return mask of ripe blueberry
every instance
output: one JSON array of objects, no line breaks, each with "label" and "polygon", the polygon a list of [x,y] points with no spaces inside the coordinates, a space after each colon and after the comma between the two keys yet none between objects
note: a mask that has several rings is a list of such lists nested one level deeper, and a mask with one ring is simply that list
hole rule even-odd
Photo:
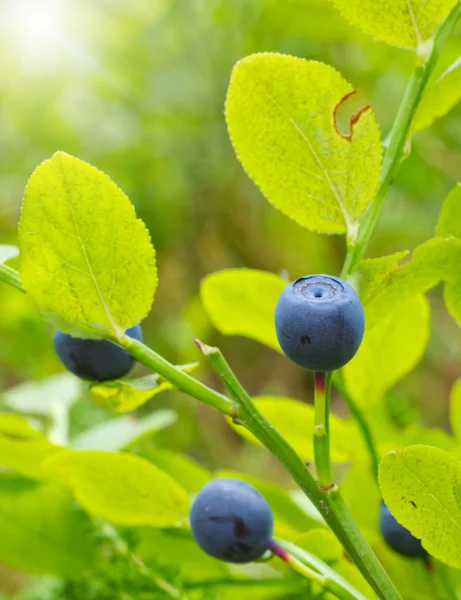
[{"label": "ripe blueberry", "polygon": [[278,340],[283,351],[291,360],[301,366],[315,371],[326,372],[338,369],[350,361],[357,351],[363,338],[364,328],[364,314],[360,300],[353,288],[344,280],[329,275],[310,275],[298,279],[287,286],[280,296],[275,309],[275,324]]},{"label": "ripe blueberry", "polygon": [[262,556],[267,548],[267,544],[272,535],[273,525],[273,518],[271,510],[264,497],[251,485],[238,479],[226,478],[212,480],[206,484],[199,493],[191,509],[190,520],[193,536],[201,548],[207,553],[214,557],[228,562],[241,563],[250,562]]},{"label": "ripe blueberry", "polygon": [[[95,381],[106,381],[120,378],[127,374],[134,365],[134,360],[126,350],[107,340],[99,340],[75,338],[56,329],[53,340],[56,353],[65,367],[80,378]],[[126,334],[134,339],[142,341],[142,330],[140,324],[127,329]]]},{"label": "ripe blueberry", "polygon": [[428,555],[426,551],[422,546],[421,541],[415,537],[402,525],[395,519],[386,505],[382,503],[380,509],[380,513],[379,522],[381,534],[388,545],[395,551],[400,554],[409,557],[420,558],[424,558]]}]

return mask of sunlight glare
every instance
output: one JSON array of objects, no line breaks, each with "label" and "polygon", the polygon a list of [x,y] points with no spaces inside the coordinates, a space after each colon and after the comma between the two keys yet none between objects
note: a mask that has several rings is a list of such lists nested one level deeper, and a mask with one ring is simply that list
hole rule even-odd
[{"label": "sunlight glare", "polygon": [[8,30],[17,54],[23,66],[32,70],[45,70],[55,67],[62,59],[62,55],[59,49],[59,40],[64,38],[64,16],[65,0],[14,0],[8,3],[9,12],[8,17]]}]

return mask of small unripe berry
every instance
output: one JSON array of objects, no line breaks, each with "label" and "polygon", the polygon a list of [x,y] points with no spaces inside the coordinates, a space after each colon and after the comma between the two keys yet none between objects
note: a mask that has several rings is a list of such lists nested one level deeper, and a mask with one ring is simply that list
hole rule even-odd
[{"label": "small unripe berry", "polygon": [[398,522],[384,503],[381,502],[379,522],[381,534],[388,545],[396,552],[407,557],[420,558],[426,558],[427,552],[423,547],[420,540],[412,535],[405,527]]},{"label": "small unripe berry", "polygon": [[242,563],[250,562],[262,556],[267,549],[273,528],[273,518],[271,510],[264,497],[251,485],[238,479],[227,478],[213,479],[201,489],[191,509],[190,516],[190,522],[193,535],[196,541],[205,552],[214,557],[227,562]]},{"label": "small unripe berry", "polygon": [[364,312],[359,298],[354,289],[345,281],[339,278],[327,275],[310,275],[298,279],[287,286],[280,296],[275,309],[275,324],[278,340],[283,351],[290,359],[299,365],[314,371],[326,372],[339,369],[351,360],[358,350],[364,334]]},{"label": "small unripe berry", "polygon": [[[93,381],[104,381],[118,379],[126,375],[132,368],[135,362],[131,355],[123,348],[107,340],[100,340],[75,338],[56,329],[53,340],[56,353],[63,364],[70,372],[83,379]],[[142,330],[140,324],[127,329],[126,334],[138,341],[142,341]]]}]

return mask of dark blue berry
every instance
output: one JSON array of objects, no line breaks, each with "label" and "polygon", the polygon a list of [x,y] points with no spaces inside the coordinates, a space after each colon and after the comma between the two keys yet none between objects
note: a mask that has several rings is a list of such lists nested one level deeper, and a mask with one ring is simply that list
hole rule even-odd
[{"label": "dark blue berry", "polygon": [[201,548],[210,555],[221,560],[236,563],[245,563],[250,562],[262,556],[267,548],[267,542],[271,538],[273,529],[273,518],[271,510],[264,497],[252,486],[247,483],[237,479],[227,478],[213,480],[206,484],[199,493],[191,509],[190,520],[193,536]]},{"label": "dark blue berry", "polygon": [[408,557],[420,558],[424,558],[428,555],[426,551],[422,546],[421,541],[415,537],[402,525],[398,522],[384,503],[382,503],[380,509],[379,525],[381,533],[388,546],[392,548],[395,552]]},{"label": "dark blue berry", "polygon": [[[56,353],[65,367],[80,378],[93,381],[106,381],[121,378],[131,370],[135,361],[126,350],[107,340],[99,340],[75,338],[56,329],[54,336],[54,345]],[[142,342],[142,330],[140,324],[126,330],[127,335]]]},{"label": "dark blue berry", "polygon": [[326,372],[336,370],[348,363],[356,353],[362,340],[364,331],[364,313],[359,297],[351,286],[344,280],[329,275],[310,275],[298,279],[287,286],[280,296],[275,309],[275,324],[278,340],[283,351],[291,360],[303,367],[316,371]]}]

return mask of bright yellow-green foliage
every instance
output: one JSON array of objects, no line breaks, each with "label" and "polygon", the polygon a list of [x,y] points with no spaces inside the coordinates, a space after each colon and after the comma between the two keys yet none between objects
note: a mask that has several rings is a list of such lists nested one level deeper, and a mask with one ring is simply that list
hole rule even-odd
[{"label": "bright yellow-green foliage", "polygon": [[458,103],[461,98],[461,61],[458,59],[438,80],[427,89],[418,108],[412,124],[412,131],[417,132],[429,126],[436,120],[444,116]]},{"label": "bright yellow-green foliage", "polygon": [[212,478],[212,474],[203,466],[186,456],[182,454],[168,450],[156,448],[150,448],[144,452],[150,462],[157,466],[158,468],[172,476],[188,493],[195,494]]},{"label": "bright yellow-green foliage", "polygon": [[172,527],[184,524],[187,518],[189,506],[188,494],[168,475],[145,460],[133,455],[118,453],[94,451],[73,451],[51,458],[46,463],[46,468],[70,485],[78,502],[91,513],[111,521],[116,524],[129,526],[148,525],[159,527]]},{"label": "bright yellow-green foliage", "polygon": [[[383,314],[386,314],[390,307],[394,308],[411,298],[432,288],[441,280],[449,281],[454,278],[459,277],[459,266],[461,259],[461,241],[456,238],[447,239],[439,238],[434,238],[417,247],[414,251],[410,260],[399,266],[395,264],[403,254],[392,255],[391,259],[388,264],[390,268],[386,275],[383,270],[387,257],[379,259],[362,262],[354,274],[360,282],[360,273],[363,265],[365,272],[365,278],[360,288],[364,303],[367,326],[368,330],[380,324]],[[375,281],[373,276],[374,272],[378,273]],[[367,281],[369,288],[365,289]]]},{"label": "bright yellow-green foliage", "polygon": [[1,527],[0,560],[23,571],[39,574],[52,574],[66,577],[74,577],[92,568],[96,559],[96,549],[90,535],[90,525],[83,512],[76,509],[74,500],[63,487],[55,484],[40,484],[24,478],[3,474],[0,477],[0,517]]},{"label": "bright yellow-green foliage", "polygon": [[443,562],[457,568],[461,568],[461,461],[443,450],[427,446],[419,445],[409,447],[400,452],[392,452],[386,455],[381,462],[379,475],[380,485],[384,500],[396,519],[408,529],[415,537],[422,538],[422,545],[429,553]]},{"label": "bright yellow-green foliage", "polygon": [[[272,423],[286,440],[291,444],[304,460],[309,461],[314,459],[312,434],[314,430],[314,410],[313,406],[290,398],[280,397],[261,396],[253,399],[256,406],[268,421]],[[336,462],[345,462],[358,458],[365,459],[363,446],[354,423],[350,421],[345,421],[334,415],[330,415],[331,433],[331,450],[332,460]],[[260,444],[246,428],[233,424],[233,429],[243,437],[253,443]]]},{"label": "bright yellow-green foliage", "polygon": [[[103,407],[114,412],[122,413],[131,411],[141,406],[156,395],[166,390],[171,390],[174,386],[169,382],[160,378],[157,374],[152,374],[136,379],[127,379],[115,380],[102,383],[96,383],[91,386],[91,390],[94,400]],[[197,362],[178,367],[189,373],[195,369]]]},{"label": "bright yellow-green foliage", "polygon": [[132,205],[124,193],[103,173],[80,160],[61,152],[40,165],[29,179],[25,192],[19,229],[21,256],[21,282],[43,315],[66,332],[89,337],[106,333],[117,336],[127,328],[141,321],[147,314],[151,306],[157,281],[154,250],[146,227],[136,216]]},{"label": "bright yellow-green foliage", "polygon": [[380,322],[373,329],[366,329],[363,341],[355,357],[344,368],[344,377],[348,389],[358,404],[366,408],[379,401],[387,389],[388,389],[418,364],[426,348],[429,337],[430,327],[430,315],[429,304],[424,296],[419,295],[399,304],[396,308],[389,304],[386,312],[382,314]]},{"label": "bright yellow-green foliage", "polygon": [[274,322],[274,311],[276,303],[287,282],[277,275],[263,271],[243,269],[230,269],[219,271],[208,276],[202,281],[200,292],[204,308],[215,326],[220,332],[226,335],[240,335],[254,339],[280,351],[280,347],[277,340]]},{"label": "bright yellow-green foliage", "polygon": [[40,431],[33,429],[25,418],[15,414],[0,413],[0,466],[20,473],[34,479],[40,479],[46,476],[42,469],[42,464],[45,459],[57,452],[61,452],[63,448],[51,443]]},{"label": "bright yellow-green foliage", "polygon": [[375,194],[379,180],[382,150],[379,129],[372,111],[368,108],[360,115],[353,116],[349,130],[340,134],[336,127],[335,111],[345,97],[353,92],[352,86],[333,68],[325,64],[279,54],[263,53],[249,56],[237,63],[232,74],[226,105],[226,115],[230,137],[237,155],[245,170],[272,204],[301,225],[315,231],[329,233],[355,232],[356,223]]},{"label": "bright yellow-green foliage", "polygon": [[374,0],[333,0],[334,4],[349,21],[368,35],[392,45],[410,48],[416,48],[421,44],[429,39],[437,27],[445,18],[455,4],[457,0],[388,0],[381,2]]}]

